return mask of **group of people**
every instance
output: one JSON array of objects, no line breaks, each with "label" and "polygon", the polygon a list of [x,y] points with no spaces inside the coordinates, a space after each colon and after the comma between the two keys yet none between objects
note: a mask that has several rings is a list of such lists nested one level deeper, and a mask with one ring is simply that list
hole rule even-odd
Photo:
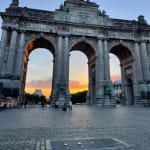
[{"label": "group of people", "polygon": [[32,108],[32,102],[28,101],[21,101],[19,106],[21,107],[19,108]]},{"label": "group of people", "polygon": [[7,101],[0,101],[0,111],[8,109],[7,108]]},{"label": "group of people", "polygon": [[[71,112],[72,110],[72,101],[68,101],[70,102],[64,102],[64,104],[62,108],[62,111],[66,111],[64,112],[68,111]],[[56,100],[55,107],[56,108],[58,109],[59,107],[59,102],[57,101]]]}]

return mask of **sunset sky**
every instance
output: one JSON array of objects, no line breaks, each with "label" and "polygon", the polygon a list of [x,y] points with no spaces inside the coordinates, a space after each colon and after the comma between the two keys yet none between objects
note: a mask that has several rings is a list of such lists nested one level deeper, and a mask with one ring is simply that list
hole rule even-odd
[{"label": "sunset sky", "polygon": [[[33,93],[36,89],[42,89],[43,94],[48,97],[50,95],[51,83],[52,74],[53,68],[53,62],[52,64],[53,59],[52,55],[48,50],[44,49],[35,49],[30,55],[27,74],[26,91],[27,92]],[[150,14],[149,12],[150,0],[90,0],[100,5],[100,9],[105,10],[111,19],[112,18],[125,19],[132,20],[136,20],[139,15],[144,15],[148,23],[150,23]],[[77,51],[69,53],[71,54],[70,59],[70,73],[69,77],[70,83],[70,91],[73,92],[81,91],[87,89],[88,81],[88,73],[87,60],[86,56],[82,53]],[[63,2],[63,0],[37,0],[29,0],[20,0],[20,6],[22,7],[26,7],[53,11],[58,8]],[[111,76],[113,81],[114,81],[120,78],[120,73],[119,62],[117,58],[112,55],[110,55]],[[9,5],[11,2],[11,0],[0,0],[0,11],[4,11]],[[2,22],[0,18],[0,26]],[[0,38],[1,36],[1,29],[0,31]]]}]

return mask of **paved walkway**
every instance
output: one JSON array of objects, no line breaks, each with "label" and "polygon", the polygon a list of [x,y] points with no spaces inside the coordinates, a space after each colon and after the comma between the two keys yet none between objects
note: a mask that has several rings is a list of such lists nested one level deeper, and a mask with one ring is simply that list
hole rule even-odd
[{"label": "paved walkway", "polygon": [[65,150],[69,149],[76,150],[129,150],[150,150],[150,108],[130,107],[106,108],[99,108],[95,106],[84,106],[78,105],[73,107],[73,112],[63,112],[61,109],[57,110],[53,108],[41,108],[17,109],[13,109],[1,112],[0,113],[0,150]]}]

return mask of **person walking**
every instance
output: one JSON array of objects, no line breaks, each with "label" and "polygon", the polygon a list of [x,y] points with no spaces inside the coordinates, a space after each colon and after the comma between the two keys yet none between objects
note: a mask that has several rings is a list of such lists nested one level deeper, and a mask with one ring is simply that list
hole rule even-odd
[{"label": "person walking", "polygon": [[72,101],[69,101],[68,105],[69,111],[70,113],[72,110]]},{"label": "person walking", "polygon": [[1,105],[0,108],[1,106],[1,111],[5,110],[4,109],[4,101],[1,101]]},{"label": "person walking", "polygon": [[62,110],[66,112],[67,110],[67,106],[66,102],[65,102]]},{"label": "person walking", "polygon": [[56,109],[58,109],[58,105],[59,105],[58,101],[56,101],[55,106]]}]

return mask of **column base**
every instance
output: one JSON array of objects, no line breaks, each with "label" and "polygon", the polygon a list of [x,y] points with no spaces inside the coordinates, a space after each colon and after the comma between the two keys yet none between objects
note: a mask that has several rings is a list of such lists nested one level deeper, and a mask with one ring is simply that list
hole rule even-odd
[{"label": "column base", "polygon": [[61,108],[63,107],[65,102],[66,102],[66,100],[64,96],[59,96],[58,99],[58,107]]},{"label": "column base", "polygon": [[102,107],[106,107],[111,108],[112,106],[112,108],[116,107],[116,102],[115,97],[111,97],[111,99],[108,94],[108,96],[106,95],[104,96],[102,96],[98,98],[96,98],[95,104],[98,106]]},{"label": "column base", "polygon": [[111,97],[111,99],[109,95],[105,95],[105,99],[104,102],[103,107],[116,107],[116,102],[115,97]]},{"label": "column base", "polygon": [[89,105],[95,104],[95,100],[87,96],[86,99],[86,104]]},{"label": "column base", "polygon": [[58,104],[59,106],[57,107],[63,107],[64,105],[64,103],[66,103],[70,101],[71,99],[71,97],[68,93],[67,97],[66,95],[52,95],[50,99],[51,99],[50,102],[51,105],[54,106],[55,106],[55,105],[58,100]]},{"label": "column base", "polygon": [[53,96],[50,96],[50,103],[53,107],[54,106],[58,98],[59,97],[55,95],[51,95]]}]

